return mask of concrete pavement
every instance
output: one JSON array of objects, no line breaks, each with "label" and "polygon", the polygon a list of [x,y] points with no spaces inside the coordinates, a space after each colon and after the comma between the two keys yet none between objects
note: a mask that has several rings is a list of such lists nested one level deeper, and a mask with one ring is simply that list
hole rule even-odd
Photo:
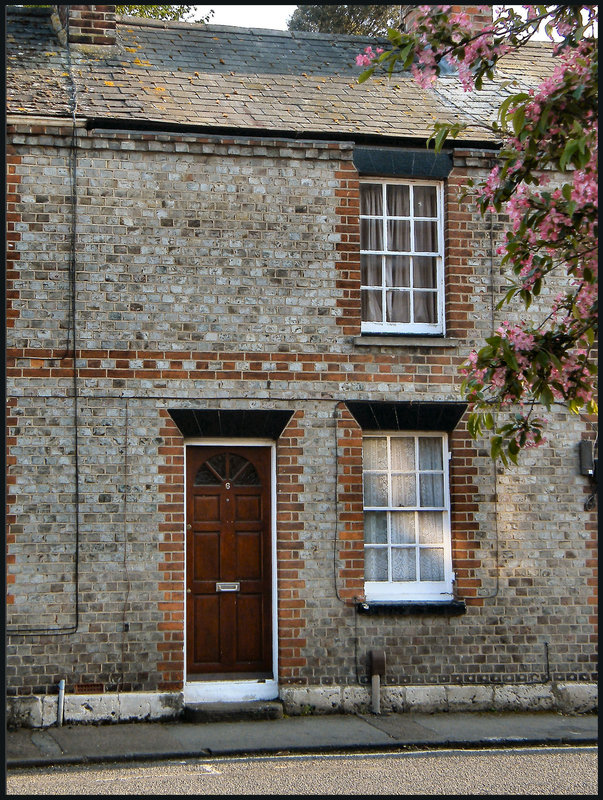
[{"label": "concrete pavement", "polygon": [[227,722],[144,722],[98,725],[67,725],[42,729],[20,728],[6,733],[6,764],[10,767],[87,763],[109,761],[263,754],[459,746],[463,747],[544,744],[593,744],[597,742],[598,718],[596,714],[566,715],[555,712],[461,712],[455,713],[405,713],[342,715],[338,714],[286,717],[281,719]]}]

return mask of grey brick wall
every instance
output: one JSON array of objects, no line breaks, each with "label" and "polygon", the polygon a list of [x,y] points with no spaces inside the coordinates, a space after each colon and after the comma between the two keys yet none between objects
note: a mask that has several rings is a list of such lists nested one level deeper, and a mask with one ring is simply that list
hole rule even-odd
[{"label": "grey brick wall", "polygon": [[[456,526],[472,540],[474,592],[467,590],[467,613],[459,617],[360,615],[343,599],[338,536],[335,409],[339,400],[459,400],[458,364],[492,327],[492,305],[505,281],[492,255],[505,219],[478,219],[472,205],[448,196],[448,340],[445,347],[416,344],[360,346],[341,322],[348,291],[343,270],[359,268],[345,253],[359,245],[342,220],[342,199],[354,194],[350,144],[79,131],[77,170],[77,277],[79,540],[76,554],[73,378],[71,358],[64,358],[70,332],[69,291],[70,183],[67,134],[59,129],[39,133],[15,125],[9,148],[16,195],[11,201],[10,279],[8,466],[9,489],[7,682],[9,694],[45,693],[66,677],[69,686],[100,682],[106,689],[149,690],[177,687],[184,585],[175,578],[182,551],[182,438],[166,431],[166,408],[286,408],[298,412],[299,531],[279,540],[279,554],[294,548],[299,564],[296,581],[284,576],[278,587],[300,606],[296,666],[281,657],[283,683],[351,685],[366,681],[368,650],[383,646],[387,651],[389,684],[523,682],[542,679],[591,680],[594,673],[594,516],[583,509],[590,482],[578,474],[577,444],[591,429],[589,421],[554,411],[547,446],[526,454],[519,469],[496,475],[483,442],[472,445],[470,474],[475,485],[466,522]],[[460,153],[449,185],[485,173],[485,154]],[[76,560],[79,604],[78,628],[74,632]],[[470,470],[459,461],[452,474]]]}]

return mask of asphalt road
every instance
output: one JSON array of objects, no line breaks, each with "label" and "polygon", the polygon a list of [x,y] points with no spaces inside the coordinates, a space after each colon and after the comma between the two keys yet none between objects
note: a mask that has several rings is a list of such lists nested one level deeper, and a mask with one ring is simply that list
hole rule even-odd
[{"label": "asphalt road", "polygon": [[454,795],[512,794],[521,795],[597,795],[597,751],[595,747],[564,747],[518,748],[508,749],[468,750],[441,750],[391,753],[315,755],[200,759],[196,760],[18,769],[8,772],[6,795],[223,795],[307,795],[320,794],[343,795],[411,795],[415,794]]}]

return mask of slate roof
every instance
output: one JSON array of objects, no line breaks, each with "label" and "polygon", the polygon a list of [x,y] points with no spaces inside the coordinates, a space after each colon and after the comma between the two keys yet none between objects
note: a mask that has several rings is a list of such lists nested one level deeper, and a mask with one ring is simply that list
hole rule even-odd
[{"label": "slate roof", "polygon": [[[491,116],[502,91],[518,91],[500,86],[513,77],[524,89],[541,81],[555,64],[549,44],[533,43],[518,57],[508,58],[495,83],[485,92],[465,94],[455,76],[442,77],[433,89],[422,90],[407,72],[389,81],[384,76],[358,85],[357,78],[363,69],[355,65],[355,56],[375,39],[369,38],[157,21],[118,17],[116,46],[109,56],[88,55],[71,48],[71,69],[77,94],[77,116],[105,120],[189,125],[203,128],[354,139],[377,136],[424,139],[431,134],[435,120],[465,121],[471,124],[463,139],[483,142],[492,136],[479,123]],[[7,98],[9,114],[70,116],[70,69],[66,48],[61,47],[51,27],[49,8],[9,8],[7,16]]]}]

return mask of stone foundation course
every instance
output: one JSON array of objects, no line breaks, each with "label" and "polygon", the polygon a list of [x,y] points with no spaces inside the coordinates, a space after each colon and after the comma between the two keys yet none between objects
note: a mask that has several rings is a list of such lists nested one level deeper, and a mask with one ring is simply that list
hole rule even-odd
[{"label": "stone foundation course", "polygon": [[[556,684],[481,686],[390,686],[381,690],[381,713],[439,713],[495,711],[516,711],[520,712],[555,711],[565,714],[580,714],[597,712],[598,706],[598,688],[596,683],[562,683]],[[183,717],[185,710],[182,693],[113,693],[101,695],[65,695],[62,724],[89,724],[126,722],[173,721]],[[371,693],[366,687],[331,687],[282,688],[280,694],[285,713],[290,716],[341,713],[347,714],[368,713],[371,709]],[[58,725],[58,697],[53,695],[10,698],[7,707],[7,727],[43,728]]]}]

